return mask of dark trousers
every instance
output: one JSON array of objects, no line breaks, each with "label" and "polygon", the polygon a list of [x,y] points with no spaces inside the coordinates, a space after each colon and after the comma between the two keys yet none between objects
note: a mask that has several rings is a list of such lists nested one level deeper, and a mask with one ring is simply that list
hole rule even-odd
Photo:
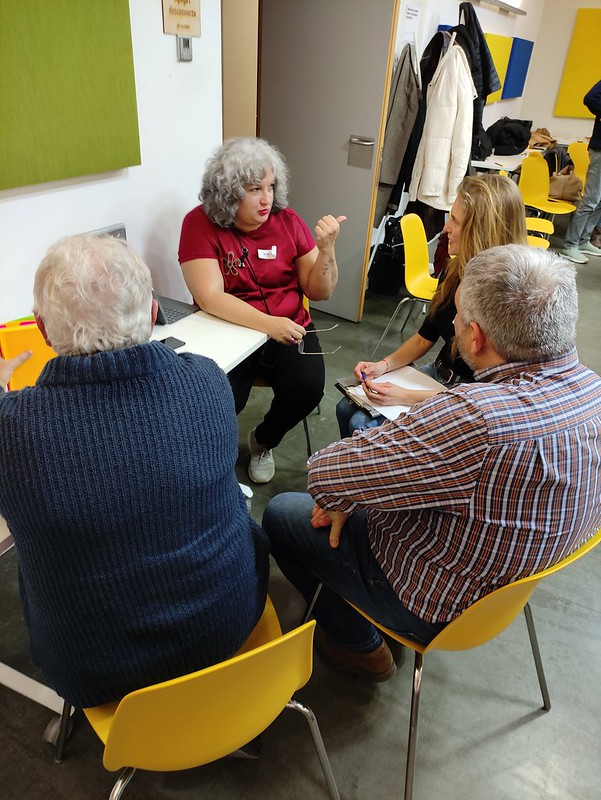
[{"label": "dark trousers", "polygon": [[338,548],[330,548],[328,540],[330,527],[314,529],[310,523],[313,501],[309,495],[291,492],[279,494],[270,501],[264,512],[262,525],[270,541],[271,553],[283,574],[301,593],[307,602],[312,598],[318,585],[324,583],[313,610],[315,618],[331,640],[338,645],[359,651],[369,652],[379,645],[381,638],[376,628],[346,602],[346,599],[388,628],[425,644],[430,642],[447,623],[431,624],[421,619],[404,607],[373,554],[369,544],[366,515],[363,510],[356,511],[346,520]]},{"label": "dark trousers", "polygon": [[[267,343],[227,374],[234,394],[236,415],[245,407],[255,378],[262,378],[273,390],[273,401],[263,420],[256,428],[255,437],[260,444],[269,449],[277,447],[285,434],[316,408],[323,396],[325,377],[325,367],[322,355],[300,355],[297,345],[284,345],[270,339]],[[305,353],[319,353],[321,348],[317,334],[311,332],[315,328],[312,323],[307,327],[304,342]]]}]

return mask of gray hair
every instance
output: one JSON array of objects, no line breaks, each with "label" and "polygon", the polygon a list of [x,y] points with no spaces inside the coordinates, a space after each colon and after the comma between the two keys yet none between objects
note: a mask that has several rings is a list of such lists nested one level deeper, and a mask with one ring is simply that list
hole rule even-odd
[{"label": "gray hair", "polygon": [[34,313],[43,321],[49,341],[58,355],[87,355],[102,351],[117,350],[148,341],[151,332],[152,278],[149,269],[137,254],[122,240],[109,236],[81,235],[63,238],[50,247],[36,272],[34,283]]},{"label": "gray hair", "polygon": [[260,138],[246,138],[240,137],[227,140],[213,155],[207,163],[199,196],[205,212],[212,222],[223,228],[232,227],[241,201],[244,197],[246,187],[261,182],[269,170],[273,171],[275,184],[272,210],[275,214],[287,206],[289,171],[284,158],[277,148]]},{"label": "gray hair", "polygon": [[460,289],[462,320],[467,326],[471,321],[477,322],[499,355],[508,362],[546,360],[566,353],[575,346],[578,305],[575,267],[564,258],[554,253],[530,246],[510,244],[485,250],[471,259],[466,266]]}]

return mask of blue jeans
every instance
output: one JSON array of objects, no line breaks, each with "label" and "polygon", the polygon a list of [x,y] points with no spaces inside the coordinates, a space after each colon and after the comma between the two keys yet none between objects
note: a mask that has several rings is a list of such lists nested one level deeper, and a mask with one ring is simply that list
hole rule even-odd
[{"label": "blue jeans", "polygon": [[310,523],[313,501],[309,495],[300,493],[284,493],[273,498],[265,509],[262,525],[270,540],[272,554],[282,572],[309,602],[320,582],[324,583],[314,608],[314,616],[332,642],[341,646],[362,652],[371,652],[381,643],[381,638],[376,628],[348,604],[345,599],[350,601],[386,627],[425,643],[429,642],[446,624],[433,625],[421,620],[403,606],[372,553],[369,545],[365,512],[355,512],[345,523],[338,548],[334,549],[328,545],[329,528],[314,529]]},{"label": "blue jeans", "polygon": [[[372,417],[345,397],[343,397],[336,406],[336,414],[341,438],[345,438],[353,435],[356,430],[375,427],[383,423],[387,419],[382,415]],[[441,380],[435,367],[434,363],[417,366],[421,371],[437,380]]]},{"label": "blue jeans", "polygon": [[353,435],[354,431],[367,428],[375,427],[383,423],[386,418],[381,415],[372,417],[366,412],[345,397],[338,402],[335,409],[341,438],[345,438]]},{"label": "blue jeans", "polygon": [[583,196],[569,223],[564,242],[564,248],[572,248],[590,241],[593,229],[598,222],[601,209],[601,150],[589,149],[590,163],[586,175],[586,182]]}]

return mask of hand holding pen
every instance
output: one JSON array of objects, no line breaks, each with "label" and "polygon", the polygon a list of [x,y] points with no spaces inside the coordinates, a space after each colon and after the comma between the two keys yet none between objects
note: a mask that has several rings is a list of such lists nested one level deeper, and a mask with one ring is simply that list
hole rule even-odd
[{"label": "hand holding pen", "polygon": [[354,369],[354,375],[357,380],[363,382],[366,378],[371,379],[379,377],[388,371],[388,366],[386,360],[375,362],[363,362],[365,361],[358,362]]}]

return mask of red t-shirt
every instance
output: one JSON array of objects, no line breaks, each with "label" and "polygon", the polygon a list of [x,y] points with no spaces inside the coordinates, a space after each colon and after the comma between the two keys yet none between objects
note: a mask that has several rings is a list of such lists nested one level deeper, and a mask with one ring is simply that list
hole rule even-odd
[{"label": "red t-shirt", "polygon": [[[214,259],[218,261],[224,280],[225,291],[248,303],[259,310],[275,316],[287,317],[304,327],[310,323],[310,315],[303,305],[302,291],[299,285],[295,260],[309,252],[316,246],[313,237],[304,221],[289,207],[271,215],[256,231],[244,233],[234,228],[222,228],[216,225],[207,217],[201,205],[186,214],[183,222],[179,247],[179,264],[198,259]],[[239,263],[243,246],[249,251],[243,264]]]}]

